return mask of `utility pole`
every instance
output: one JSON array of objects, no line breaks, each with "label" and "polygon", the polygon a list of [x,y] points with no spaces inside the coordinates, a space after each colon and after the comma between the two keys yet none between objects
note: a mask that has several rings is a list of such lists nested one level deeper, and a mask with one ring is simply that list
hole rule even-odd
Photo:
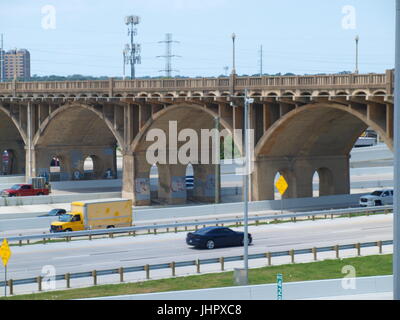
[{"label": "utility pole", "polygon": [[[140,16],[131,16],[125,17],[125,23],[128,27],[128,34],[130,37],[130,46],[128,43],[125,47],[124,52],[124,64],[131,64],[131,79],[135,79],[135,64],[141,64],[141,58],[140,54],[141,50],[141,45],[134,42],[134,38],[137,34],[137,29],[134,27],[140,23]],[[125,66],[124,69],[125,71]]]},{"label": "utility pole", "polygon": [[172,43],[179,43],[178,41],[174,41],[172,40],[172,36],[171,32],[166,34],[166,39],[163,41],[159,41],[159,43],[165,43],[166,45],[166,50],[165,55],[161,56],[157,56],[157,58],[165,58],[165,69],[163,70],[158,71],[161,72],[165,72],[167,78],[171,78],[172,76],[172,71],[179,72],[179,70],[173,70],[172,67],[172,58],[175,57],[180,57],[180,56],[172,54]]},{"label": "utility pole", "polygon": [[4,80],[4,56],[3,39],[3,34],[1,34],[0,45],[0,82],[3,82]]},{"label": "utility pole", "polygon": [[244,249],[244,265],[246,280],[246,284],[248,284],[248,248],[249,244],[248,240],[248,213],[249,191],[249,186],[250,164],[250,150],[249,131],[250,127],[249,106],[255,100],[248,97],[248,91],[249,90],[245,89],[244,106],[244,140],[243,149],[244,157],[243,184],[244,206],[244,237],[243,241]]},{"label": "utility pole", "polygon": [[355,37],[356,45],[356,66],[355,73],[358,74],[359,72],[358,62],[359,54],[359,39],[360,39],[358,35]]},{"label": "utility pole", "polygon": [[261,44],[259,52],[260,58],[259,57],[260,73],[260,78],[263,74],[263,47]]},{"label": "utility pole", "polygon": [[221,153],[220,140],[220,134],[219,136],[220,128],[220,119],[218,116],[214,118],[215,126],[215,151],[214,149],[216,162],[215,165],[215,202],[216,204],[220,203],[220,187],[221,183],[220,172]]},{"label": "utility pole", "polygon": [[236,35],[234,32],[232,35],[233,48],[232,46],[232,75],[235,75],[236,73],[236,63],[235,59],[236,61],[235,52],[235,45]]},{"label": "utility pole", "polygon": [[399,213],[400,207],[400,130],[400,53],[400,0],[396,0],[396,31],[395,58],[395,88],[394,92],[395,94],[394,117],[394,206],[393,210],[394,222],[393,221],[394,228],[393,241],[394,239],[393,252],[393,294],[394,300],[400,300],[400,221]]}]

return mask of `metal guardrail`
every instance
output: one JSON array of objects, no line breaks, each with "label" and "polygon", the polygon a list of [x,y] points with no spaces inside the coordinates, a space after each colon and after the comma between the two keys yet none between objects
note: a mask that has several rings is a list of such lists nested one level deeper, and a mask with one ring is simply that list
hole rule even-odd
[{"label": "metal guardrail", "polygon": [[[146,280],[150,279],[150,270],[171,269],[172,277],[176,276],[176,268],[192,266],[196,266],[196,273],[200,273],[201,265],[216,264],[221,264],[221,271],[225,271],[225,262],[243,261],[243,256],[228,256],[230,257],[210,258],[176,262],[128,267],[124,267],[102,270],[95,270],[87,272],[68,273],[57,275],[52,279],[55,281],[65,280],[67,289],[71,287],[70,279],[75,279],[93,277],[93,285],[98,285],[97,276],[120,274],[120,282],[124,282],[124,274],[127,273],[146,271]],[[273,252],[250,254],[247,259],[267,259],[269,267],[272,265],[272,258],[276,257],[291,256],[291,263],[295,263],[295,255],[313,254],[314,261],[317,261],[317,254],[319,253],[335,251],[337,260],[340,258],[340,250],[344,250],[357,249],[357,255],[361,256],[361,248],[378,247],[381,255],[383,251],[383,246],[392,245],[394,240],[387,240],[381,241],[361,243],[341,245],[328,246],[316,248],[317,247],[306,249],[288,250]],[[41,276],[15,280],[11,279],[6,282],[12,296],[13,295],[15,285],[33,284],[38,283],[38,291],[42,291],[42,283],[45,279]],[[5,287],[5,281],[0,281],[0,287]]]},{"label": "metal guardrail", "polygon": [[[102,235],[109,235],[110,238],[117,234],[131,234],[136,235],[136,232],[141,231],[148,231],[149,234],[153,230],[154,234],[157,234],[157,230],[161,229],[166,230],[173,229],[176,233],[179,228],[185,227],[186,232],[188,227],[195,227],[196,231],[199,226],[216,225],[236,225],[237,227],[243,223],[243,218],[233,218],[235,219],[212,220],[184,222],[180,223],[158,224],[120,228],[101,229],[71,232],[51,233],[47,233],[32,235],[24,235],[8,237],[0,237],[0,242],[5,238],[10,242],[17,242],[22,245],[22,241],[41,240],[45,243],[49,240],[54,239],[60,239],[64,238],[67,241],[74,237],[89,237],[90,241],[93,236]],[[260,216],[252,216],[248,218],[249,222],[253,221],[257,224],[263,221],[290,219],[294,222],[301,218],[310,217],[314,219],[318,216],[332,217],[335,216],[343,216],[348,215],[350,218],[352,214],[380,212],[383,211],[388,214],[393,209],[393,205],[388,206],[372,207],[365,207],[342,209],[316,211],[285,214],[279,214]]]}]

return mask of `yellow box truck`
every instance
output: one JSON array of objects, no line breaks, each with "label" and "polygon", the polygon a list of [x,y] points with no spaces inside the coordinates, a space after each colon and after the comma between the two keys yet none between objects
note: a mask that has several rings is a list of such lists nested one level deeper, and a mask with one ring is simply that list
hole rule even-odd
[{"label": "yellow box truck", "polygon": [[78,231],[94,229],[102,229],[124,227],[132,226],[132,201],[124,199],[107,199],[103,200],[80,201],[71,203],[71,211],[58,217],[59,221],[52,222],[51,225],[50,232],[59,232]]}]

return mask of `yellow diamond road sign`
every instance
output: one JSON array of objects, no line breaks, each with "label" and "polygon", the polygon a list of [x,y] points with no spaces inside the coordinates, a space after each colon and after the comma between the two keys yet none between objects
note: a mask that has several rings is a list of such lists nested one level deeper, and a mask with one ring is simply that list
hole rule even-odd
[{"label": "yellow diamond road sign", "polygon": [[0,256],[3,262],[3,265],[6,266],[7,266],[8,261],[11,255],[11,251],[8,245],[8,243],[6,239],[4,239],[2,244],[0,248]]},{"label": "yellow diamond road sign", "polygon": [[275,185],[277,188],[280,194],[283,195],[286,191],[288,187],[288,184],[283,176],[280,176],[280,177],[276,183],[276,185]]}]

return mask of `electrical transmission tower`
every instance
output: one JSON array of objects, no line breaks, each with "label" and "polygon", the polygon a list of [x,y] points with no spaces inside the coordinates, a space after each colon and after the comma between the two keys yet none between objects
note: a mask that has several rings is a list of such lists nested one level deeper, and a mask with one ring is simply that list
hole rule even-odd
[{"label": "electrical transmission tower", "polygon": [[158,71],[161,72],[165,72],[167,78],[171,78],[173,70],[175,72],[179,72],[179,70],[176,70],[172,69],[172,58],[175,57],[180,57],[180,56],[172,54],[172,43],[180,43],[177,41],[173,41],[172,38],[172,34],[168,33],[167,35],[166,33],[166,40],[158,42],[161,43],[165,43],[166,45],[166,51],[165,55],[161,56],[157,56],[157,58],[165,58],[166,63],[165,65],[165,69],[163,70]]},{"label": "electrical transmission tower", "polygon": [[125,19],[125,23],[128,27],[128,34],[130,37],[130,44],[126,44],[125,48],[123,52],[124,62],[124,79],[125,77],[125,65],[131,64],[131,79],[135,79],[135,64],[141,64],[141,58],[140,54],[141,50],[141,45],[134,42],[134,38],[137,34],[137,29],[134,27],[139,24],[140,20],[140,16],[127,16]]}]

